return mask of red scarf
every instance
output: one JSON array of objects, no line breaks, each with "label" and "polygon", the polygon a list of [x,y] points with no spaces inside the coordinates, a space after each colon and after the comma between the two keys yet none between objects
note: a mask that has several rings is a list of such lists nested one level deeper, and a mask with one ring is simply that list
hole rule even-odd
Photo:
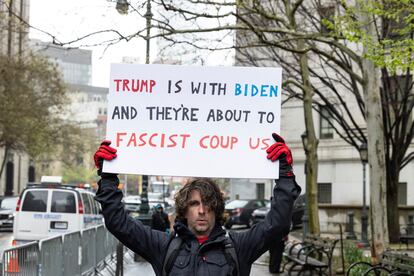
[{"label": "red scarf", "polygon": [[206,240],[207,242],[208,236],[198,236],[197,239],[200,245],[203,244]]}]

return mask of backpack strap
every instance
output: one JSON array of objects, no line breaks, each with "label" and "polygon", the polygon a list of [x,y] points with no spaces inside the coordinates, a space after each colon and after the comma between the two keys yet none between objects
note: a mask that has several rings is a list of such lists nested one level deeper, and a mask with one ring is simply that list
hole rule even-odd
[{"label": "backpack strap", "polygon": [[230,237],[228,236],[227,235],[224,241],[224,250],[226,259],[229,265],[234,263],[233,276],[237,276],[240,275],[239,270],[239,264],[238,259],[235,248],[234,249],[233,243]]},{"label": "backpack strap", "polygon": [[[162,276],[168,276],[171,271],[173,265],[177,257],[183,243],[183,239],[178,236],[176,236],[174,232],[172,232],[168,244],[167,252],[164,258],[162,272]],[[233,264],[235,269],[233,269],[233,276],[237,276],[240,275],[239,270],[239,264],[235,248],[234,249],[233,243],[230,237],[226,236],[223,242],[225,257],[229,265]]]},{"label": "backpack strap", "polygon": [[175,235],[174,230],[170,235],[170,240],[169,240],[166,254],[164,258],[162,272],[162,276],[167,276],[171,271],[173,265],[177,257],[181,247],[182,243],[183,245],[183,241],[180,237]]}]

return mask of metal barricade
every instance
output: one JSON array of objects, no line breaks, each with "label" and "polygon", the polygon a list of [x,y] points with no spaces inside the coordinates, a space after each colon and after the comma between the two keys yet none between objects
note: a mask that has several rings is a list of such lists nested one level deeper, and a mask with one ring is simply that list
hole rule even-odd
[{"label": "metal barricade", "polygon": [[82,255],[81,270],[81,274],[83,274],[90,271],[95,269],[96,263],[96,244],[95,235],[96,231],[95,227],[85,230],[81,231],[81,243],[82,251],[81,249]]},{"label": "metal barricade", "polygon": [[7,249],[3,252],[3,267],[2,271],[4,276],[18,275],[21,276],[38,275],[40,254],[38,242],[31,242],[26,244],[14,247]]},{"label": "metal barricade", "polygon": [[117,244],[118,244],[118,240],[105,228],[106,243],[105,246],[105,253],[107,260],[106,258],[107,263],[112,263],[116,262],[114,253],[116,252]]},{"label": "metal barricade", "polygon": [[[33,242],[7,249],[3,253],[3,266],[1,270],[5,276],[17,275],[22,276],[30,275],[47,276],[51,275],[78,276],[93,273],[112,263],[113,252],[115,253],[118,241],[107,230],[104,226],[100,226],[87,229],[81,232],[74,232],[41,240],[37,242]],[[97,265],[102,266],[98,269]],[[110,256],[111,260],[106,258]]]},{"label": "metal barricade", "polygon": [[43,276],[54,276],[63,274],[63,247],[62,236],[55,236],[55,237],[39,240],[40,253],[40,257],[39,274]]},{"label": "metal barricade", "polygon": [[63,236],[63,257],[64,255],[63,266],[64,270],[63,275],[66,276],[76,276],[81,275],[81,236],[79,230],[78,232],[68,233]]},{"label": "metal barricade", "polygon": [[115,238],[108,230],[108,234],[112,242],[111,247],[112,245],[111,250],[112,252],[116,252],[117,247],[119,242],[117,238]]},{"label": "metal barricade", "polygon": [[107,252],[106,248],[107,244],[107,237],[106,233],[107,231],[103,225],[96,227],[96,237],[95,241],[96,245],[96,266],[100,266],[103,262],[107,256]]}]

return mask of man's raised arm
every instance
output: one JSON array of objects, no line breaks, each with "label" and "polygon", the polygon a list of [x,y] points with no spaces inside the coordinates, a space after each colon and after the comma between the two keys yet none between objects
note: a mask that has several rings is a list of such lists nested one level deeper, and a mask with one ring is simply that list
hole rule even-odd
[{"label": "man's raised arm", "polygon": [[101,177],[98,183],[99,187],[97,192],[95,198],[101,205],[107,229],[120,241],[126,246],[150,262],[154,266],[162,267],[163,255],[167,247],[168,241],[168,237],[162,232],[156,231],[152,231],[149,226],[145,226],[139,221],[128,215],[121,201],[123,197],[122,191],[118,189],[119,180],[116,174],[102,172],[103,159],[109,161],[117,157],[115,148],[110,147],[110,141],[103,141],[94,156],[95,165],[98,169],[98,173]]},{"label": "man's raised arm", "polygon": [[296,183],[292,168],[293,159],[290,151],[283,138],[273,132],[272,136],[276,142],[267,149],[267,159],[273,162],[279,159],[279,177],[273,190],[273,195],[271,199],[271,208],[264,221],[255,225],[248,231],[240,233],[229,233],[234,242],[238,254],[241,270],[244,263],[252,263],[269,249],[270,244],[279,241],[289,233],[292,216],[293,206],[294,202],[301,192],[300,186]]}]

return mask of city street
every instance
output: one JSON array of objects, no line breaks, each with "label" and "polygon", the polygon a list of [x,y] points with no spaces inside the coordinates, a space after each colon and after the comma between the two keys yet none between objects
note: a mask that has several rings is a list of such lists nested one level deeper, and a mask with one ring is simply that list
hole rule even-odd
[{"label": "city street", "polygon": [[0,232],[0,252],[2,256],[3,251],[8,248],[11,247],[13,238],[13,233],[11,232]]},{"label": "city street", "polygon": [[[313,0],[303,1],[242,1],[70,0],[0,0],[0,171],[0,229],[0,252],[0,275],[116,275],[156,275],[150,264],[121,244],[126,244],[152,263],[157,274],[227,274],[231,271],[253,275],[321,275],[414,274],[414,0],[354,1]],[[176,239],[168,239],[175,221]],[[272,271],[285,270],[276,274],[269,273],[269,262]]]},{"label": "city street", "polygon": [[[155,275],[152,268],[150,264],[146,262],[134,262],[132,253],[126,253],[124,261],[124,276],[141,275],[153,276]],[[251,276],[268,275],[273,275],[268,272],[268,268],[267,264],[268,260],[268,251],[258,259],[252,267]],[[13,232],[0,232],[0,250],[2,254],[3,251],[11,246],[13,238]],[[245,231],[247,228],[239,228],[235,227],[235,231]],[[103,271],[103,275],[111,275],[107,269]]]}]

